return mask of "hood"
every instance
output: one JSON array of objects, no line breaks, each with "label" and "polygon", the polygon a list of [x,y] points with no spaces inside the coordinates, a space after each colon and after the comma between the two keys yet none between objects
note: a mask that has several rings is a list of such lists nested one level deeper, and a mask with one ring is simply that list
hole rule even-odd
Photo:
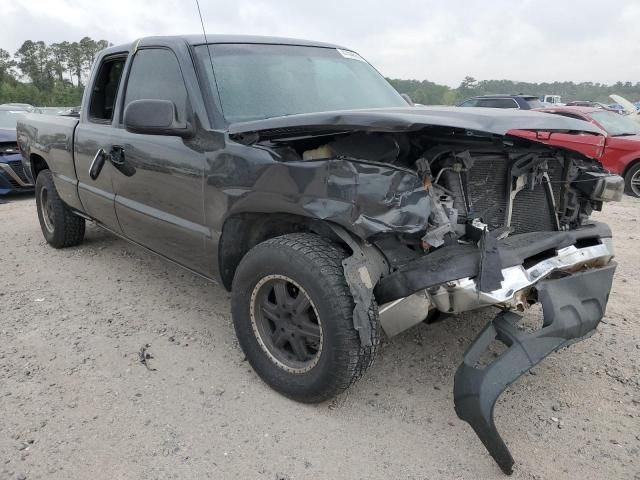
[{"label": "hood", "polygon": [[0,128],[0,143],[7,142],[16,142],[17,140],[17,136],[16,129],[8,129]]},{"label": "hood", "polygon": [[456,128],[505,136],[509,130],[530,130],[587,132],[599,135],[604,134],[598,127],[585,121],[533,111],[483,108],[437,107],[406,107],[397,108],[351,110],[300,114],[232,124],[227,128],[230,135],[258,134],[262,139],[298,134],[314,131],[330,131],[351,130],[397,132],[417,130],[431,126],[438,126]]},{"label": "hood", "polygon": [[619,147],[623,146],[630,150],[636,150],[640,149],[640,133],[635,135],[615,136],[610,136],[608,140],[608,144],[615,145]]},{"label": "hood", "polygon": [[623,97],[612,93],[609,97],[624,108],[624,112],[628,114],[634,114],[638,112],[638,110],[635,105]]}]

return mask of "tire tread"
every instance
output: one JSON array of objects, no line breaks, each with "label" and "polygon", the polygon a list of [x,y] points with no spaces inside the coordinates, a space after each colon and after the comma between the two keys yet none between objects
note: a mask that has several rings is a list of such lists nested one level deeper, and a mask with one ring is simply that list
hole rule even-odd
[{"label": "tire tread", "polygon": [[[65,248],[78,245],[83,241],[85,232],[85,220],[74,213],[64,202],[60,197],[55,187],[51,171],[47,169],[41,171],[38,175],[36,183],[40,183],[47,188],[53,204],[54,214],[54,231],[53,235],[48,235],[43,224],[42,226],[43,232],[48,243],[55,248]],[[36,193],[39,203],[39,189],[36,184]],[[38,215],[43,215],[39,208]],[[40,218],[41,225],[43,220]]]},{"label": "tire tread", "polygon": [[265,241],[255,247],[245,256],[240,265],[252,257],[279,250],[286,252],[296,251],[317,268],[323,275],[324,288],[328,291],[327,300],[331,305],[331,310],[339,314],[341,322],[351,328],[340,328],[337,350],[339,357],[338,363],[343,367],[333,370],[333,381],[328,390],[318,397],[312,398],[296,398],[296,400],[314,403],[328,399],[342,392],[357,382],[374,362],[380,339],[380,333],[377,317],[377,306],[374,301],[370,307],[371,337],[371,346],[362,346],[358,333],[353,326],[353,317],[354,301],[344,275],[342,260],[349,255],[342,247],[318,235],[307,233],[296,233],[276,237]]}]

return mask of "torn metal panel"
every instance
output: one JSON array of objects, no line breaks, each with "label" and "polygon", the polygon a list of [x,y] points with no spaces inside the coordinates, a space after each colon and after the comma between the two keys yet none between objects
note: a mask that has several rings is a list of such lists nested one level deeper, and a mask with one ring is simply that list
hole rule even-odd
[{"label": "torn metal panel", "polygon": [[[544,320],[541,330],[526,334],[516,328],[521,316],[511,312],[502,312],[484,328],[466,352],[462,363],[456,373],[454,383],[454,398],[456,414],[463,420],[469,423],[496,462],[506,475],[513,473],[514,459],[496,428],[493,417],[495,404],[499,396],[508,386],[550,354],[561,348],[586,338],[594,332],[604,314],[616,264],[612,262],[605,267],[567,275],[561,278],[544,280],[536,285],[538,296],[543,308]],[[499,357],[483,368],[477,365],[481,356],[495,339],[509,347]]]},{"label": "torn metal panel", "polygon": [[338,224],[362,239],[381,234],[390,233],[412,234],[425,230],[430,212],[430,200],[419,178],[409,170],[390,166],[338,159],[270,163],[254,178],[249,178],[241,171],[235,172],[242,165],[232,165],[234,172],[227,173],[222,181],[229,182],[229,175],[237,175],[239,185],[223,188],[230,204],[229,214],[248,212],[289,213],[320,220],[325,220]]},{"label": "torn metal panel", "polygon": [[[416,292],[445,284],[449,282],[454,282],[452,288],[458,288],[454,281],[479,277],[473,283],[472,297],[478,296],[478,292],[492,293],[507,286],[502,284],[506,271],[513,267],[521,269],[524,264],[531,263],[533,258],[537,260],[538,269],[531,270],[533,277],[519,288],[529,285],[543,278],[539,268],[549,265],[554,268],[542,270],[545,275],[554,269],[568,266],[602,257],[608,260],[613,254],[611,250],[603,241],[611,238],[611,231],[606,224],[595,222],[574,230],[559,232],[536,232],[495,240],[492,235],[487,235],[488,240],[482,249],[470,244],[459,244],[443,247],[423,257],[409,261],[381,279],[375,289],[376,297],[380,303],[385,303],[406,297]],[[461,309],[445,308],[446,302],[439,300],[435,304],[444,312],[462,311],[488,305],[501,303],[502,299],[480,295],[476,307],[468,305]],[[444,300],[450,298],[452,292],[442,292]],[[582,252],[577,256],[569,254],[575,250]],[[577,249],[581,244],[592,246]]]},{"label": "torn metal panel", "polygon": [[345,230],[335,225],[330,225],[333,230],[349,247],[353,254],[342,261],[346,280],[354,300],[353,324],[360,337],[360,341],[363,346],[371,346],[373,341],[370,318],[370,308],[374,298],[373,289],[382,275],[388,272],[388,264],[376,247],[358,242]]}]

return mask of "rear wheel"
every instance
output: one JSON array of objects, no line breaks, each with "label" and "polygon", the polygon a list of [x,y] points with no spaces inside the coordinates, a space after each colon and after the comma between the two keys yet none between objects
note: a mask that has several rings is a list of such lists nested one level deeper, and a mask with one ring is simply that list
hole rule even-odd
[{"label": "rear wheel", "polygon": [[636,197],[640,197],[640,163],[637,163],[629,169],[625,176],[625,185],[627,193],[631,195]]},{"label": "rear wheel", "polygon": [[54,184],[51,171],[47,169],[40,172],[36,180],[36,201],[38,216],[42,232],[47,242],[52,246],[56,248],[63,248],[77,245],[81,243],[84,237],[85,227],[85,220],[74,214],[72,210],[65,204],[59,196]]},{"label": "rear wheel", "polygon": [[343,391],[360,378],[373,362],[379,339],[376,303],[369,308],[372,331],[372,346],[363,347],[352,320],[354,303],[343,273],[342,260],[348,255],[343,249],[316,235],[308,234],[291,234],[268,240],[254,247],[243,259],[235,274],[232,291],[232,310],[234,325],[239,342],[253,368],[264,381],[277,391],[297,401],[312,403],[323,401]]}]

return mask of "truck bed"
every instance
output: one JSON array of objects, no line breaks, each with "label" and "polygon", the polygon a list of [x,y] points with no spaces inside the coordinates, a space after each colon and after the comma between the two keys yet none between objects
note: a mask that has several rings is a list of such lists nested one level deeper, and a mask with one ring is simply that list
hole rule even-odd
[{"label": "truck bed", "polygon": [[17,128],[18,144],[23,156],[25,170],[35,183],[35,170],[40,159],[44,160],[54,174],[54,182],[61,197],[69,206],[80,208],[77,190],[77,179],[73,156],[73,143],[76,126],[80,123],[78,118],[62,116],[50,116],[38,114],[26,114],[18,121]]}]

